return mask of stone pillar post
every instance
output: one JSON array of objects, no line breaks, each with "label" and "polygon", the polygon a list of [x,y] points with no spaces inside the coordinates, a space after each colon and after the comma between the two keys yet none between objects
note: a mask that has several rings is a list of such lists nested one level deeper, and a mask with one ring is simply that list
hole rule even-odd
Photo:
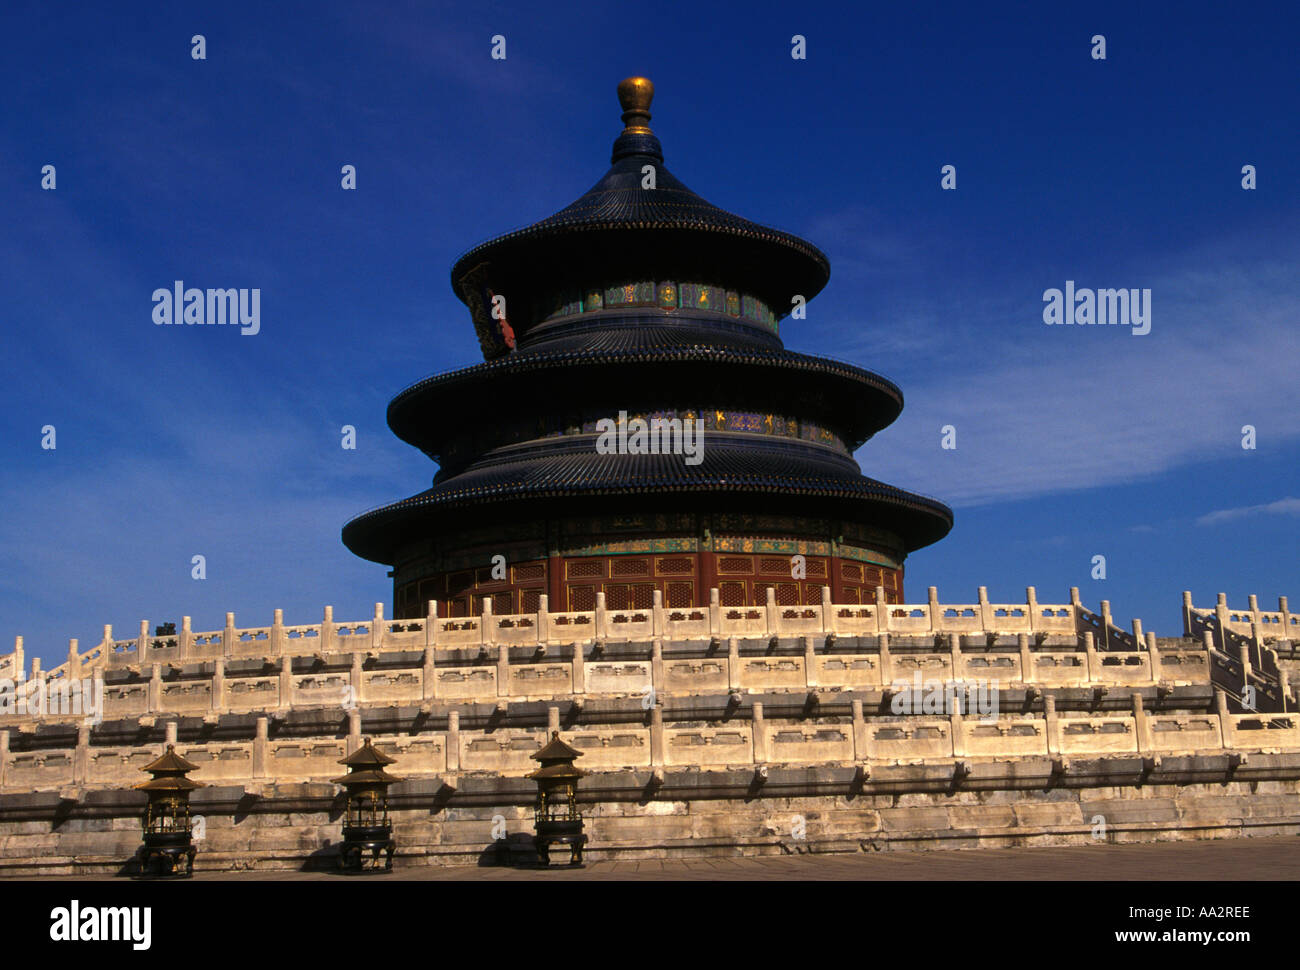
[{"label": "stone pillar post", "polygon": [[452,710],[448,715],[448,728],[446,750],[447,767],[449,771],[455,772],[460,770],[460,720],[459,711]]},{"label": "stone pillar post", "polygon": [[1279,610],[1282,616],[1282,636],[1293,643],[1297,643],[1297,635],[1300,634],[1300,628],[1294,625],[1294,621],[1292,616],[1289,612],[1288,599],[1286,596],[1279,596]]},{"label": "stone pillar post", "polygon": [[1017,638],[1021,671],[1021,683],[1028,684],[1033,682],[1035,672],[1033,668],[1033,661],[1028,634],[1022,633]]},{"label": "stone pillar post", "polygon": [[662,639],[657,638],[652,641],[651,668],[651,683],[656,695],[662,691],[666,691],[666,681],[663,654],[663,643]]},{"label": "stone pillar post", "polygon": [[928,611],[929,619],[929,628],[932,633],[936,633],[941,631],[943,624],[943,619],[936,587],[931,585],[927,590]]},{"label": "stone pillar post", "polygon": [[987,587],[981,585],[978,589],[978,599],[981,621],[981,629],[986,632],[994,630],[996,626],[992,608],[989,601]]},{"label": "stone pillar post", "polygon": [[545,644],[550,640],[551,634],[549,614],[549,595],[544,593],[539,595],[536,625],[538,644]]},{"label": "stone pillar post", "polygon": [[719,591],[717,587],[710,588],[709,609],[709,628],[711,636],[717,636],[720,632],[720,624],[721,620],[720,607],[720,598]]},{"label": "stone pillar post", "polygon": [[753,739],[753,757],[755,763],[760,764],[767,762],[769,757],[762,702],[754,701],[751,707],[751,724]]},{"label": "stone pillar post", "polygon": [[945,702],[951,697],[952,703],[949,715],[952,749],[953,756],[957,758],[963,757],[967,754],[964,727],[964,720],[961,703],[956,696],[956,689],[955,686],[946,691]]},{"label": "stone pillar post", "polygon": [[354,703],[360,704],[362,700],[363,688],[363,658],[361,653],[354,651],[351,656],[349,683]]},{"label": "stone pillar post", "polygon": [[1098,679],[1101,669],[1097,656],[1093,633],[1087,630],[1083,635],[1086,660],[1088,681],[1092,683]]},{"label": "stone pillar post", "polygon": [[1029,622],[1029,629],[1031,633],[1036,631],[1041,622],[1040,611],[1037,600],[1036,593],[1036,589],[1033,585],[1026,588],[1027,610],[1027,615]]},{"label": "stone pillar post", "polygon": [[729,637],[728,642],[728,681],[730,690],[737,690],[741,688],[741,681],[742,675],[738,641],[737,637]]},{"label": "stone pillar post", "polygon": [[79,640],[75,638],[70,638],[67,659],[67,667],[65,677],[66,683],[80,678],[81,669],[81,658],[79,652]]},{"label": "stone pillar post", "polygon": [[274,610],[270,644],[269,644],[272,656],[277,657],[283,655],[287,648],[287,638],[285,634],[283,620],[283,609],[278,608]]},{"label": "stone pillar post", "polygon": [[137,662],[143,666],[149,659],[148,620],[140,620],[139,635],[137,639]]},{"label": "stone pillar post", "polygon": [[779,636],[781,625],[781,616],[775,600],[775,588],[769,585],[766,590],[765,614],[766,634],[769,637]]},{"label": "stone pillar post", "polygon": [[659,588],[655,588],[652,594],[652,634],[657,637],[662,636],[665,628],[665,612],[663,604],[663,592]]},{"label": "stone pillar post", "polygon": [[822,629],[824,634],[829,635],[838,633],[838,618],[832,602],[832,595],[830,586],[821,586],[821,601]]},{"label": "stone pillar post", "polygon": [[256,720],[256,732],[253,744],[253,752],[252,777],[258,779],[267,777],[268,773],[269,747],[269,721],[267,715],[259,715]]},{"label": "stone pillar post", "polygon": [[503,643],[498,646],[496,668],[497,693],[500,698],[511,694],[509,655],[509,646]]},{"label": "stone pillar post", "polygon": [[879,585],[875,587],[875,611],[877,619],[877,631],[889,631],[891,628],[891,619],[883,585]]},{"label": "stone pillar post", "polygon": [[346,746],[346,755],[350,755],[359,749],[361,745],[361,713],[359,708],[352,708],[348,713],[348,734]]},{"label": "stone pillar post", "polygon": [[1227,652],[1228,640],[1227,634],[1229,621],[1226,593],[1217,594],[1215,611],[1220,639],[1220,644],[1225,653]]},{"label": "stone pillar post", "polygon": [[436,647],[440,625],[437,610],[437,601],[432,599],[427,601],[425,624],[425,643],[427,649]]},{"label": "stone pillar post", "polygon": [[288,653],[279,657],[278,692],[278,701],[277,708],[286,709],[292,707],[293,695],[292,664],[292,658]]},{"label": "stone pillar post", "polygon": [[1054,694],[1047,693],[1043,699],[1045,728],[1048,753],[1050,757],[1060,756],[1062,752],[1059,737],[1059,724],[1056,709],[1056,703]]},{"label": "stone pillar post", "polygon": [[608,637],[607,624],[606,595],[603,591],[596,592],[595,615],[595,636],[602,639]]},{"label": "stone pillar post", "polygon": [[89,768],[90,754],[89,749],[91,728],[89,723],[83,719],[78,726],[76,748],[74,753],[72,769],[72,784],[76,786],[85,785],[89,779]]},{"label": "stone pillar post", "polygon": [[1135,731],[1139,753],[1144,755],[1151,754],[1153,747],[1153,736],[1149,717],[1145,711],[1142,694],[1135,691],[1132,695],[1132,708],[1135,721]]},{"label": "stone pillar post", "polygon": [[223,631],[223,655],[228,657],[232,655],[235,647],[235,614],[232,612],[227,612],[225,616],[225,627]]},{"label": "stone pillar post", "polygon": [[0,789],[5,788],[7,781],[7,772],[10,759],[10,732],[7,728],[0,731]]},{"label": "stone pillar post", "polygon": [[877,637],[879,654],[880,673],[882,686],[887,688],[894,682],[894,675],[890,645],[890,634],[886,632],[880,632]]},{"label": "stone pillar post", "polygon": [[387,626],[384,615],[384,604],[377,601],[374,605],[374,614],[370,625],[371,643],[371,650],[378,652],[384,647],[387,630]]},{"label": "stone pillar post", "polygon": [[665,736],[663,720],[663,707],[657,702],[650,710],[650,727],[651,761],[652,768],[662,768],[665,764]]},{"label": "stone pillar post", "polygon": [[1104,650],[1110,650],[1110,631],[1113,624],[1110,602],[1103,599],[1100,604],[1101,614],[1101,638],[1097,649]]},{"label": "stone pillar post", "polygon": [[[194,649],[194,642],[191,617],[183,615],[178,641],[179,653],[181,657],[187,659],[191,656]],[[110,639],[111,628],[106,627],[106,639]]]},{"label": "stone pillar post", "polygon": [[572,645],[572,690],[574,694],[585,694],[585,644],[581,641],[574,641]]},{"label": "stone pillar post", "polygon": [[1235,726],[1228,708],[1227,698],[1222,688],[1215,687],[1215,694],[1216,708],[1220,723],[1223,746],[1228,749],[1233,749],[1237,748]]},{"label": "stone pillar post", "polygon": [[871,759],[871,750],[869,730],[865,720],[862,699],[854,699],[851,704],[855,762],[868,763]]},{"label": "stone pillar post", "polygon": [[150,679],[147,691],[147,705],[146,710],[151,713],[160,712],[162,708],[161,703],[161,689],[162,685],[161,670],[161,664],[153,663],[150,668]]},{"label": "stone pillar post", "polygon": [[320,629],[319,648],[322,655],[332,652],[335,647],[335,626],[332,605],[325,605],[323,613],[323,618]]},{"label": "stone pillar post", "polygon": [[[480,644],[487,644],[495,642],[495,626],[493,618],[493,604],[491,595],[484,595],[482,601],[482,607],[479,619],[479,640]],[[602,595],[598,593],[598,598]]]},{"label": "stone pillar post", "polygon": [[426,645],[424,652],[422,675],[423,699],[427,702],[436,698],[437,686],[435,659],[436,649],[431,645]]},{"label": "stone pillar post", "polygon": [[805,675],[807,689],[812,690],[818,686],[818,677],[814,638],[809,635],[803,638]]},{"label": "stone pillar post", "polygon": [[955,680],[963,678],[964,674],[961,646],[961,635],[957,633],[950,633],[948,637],[948,643],[950,655],[951,677]]},{"label": "stone pillar post", "polygon": [[210,711],[217,713],[225,712],[227,705],[225,674],[225,658],[219,657],[214,660],[214,671],[211,683],[210,698]]},{"label": "stone pillar post", "polygon": [[178,739],[178,721],[174,719],[164,722],[164,744],[176,744]]}]

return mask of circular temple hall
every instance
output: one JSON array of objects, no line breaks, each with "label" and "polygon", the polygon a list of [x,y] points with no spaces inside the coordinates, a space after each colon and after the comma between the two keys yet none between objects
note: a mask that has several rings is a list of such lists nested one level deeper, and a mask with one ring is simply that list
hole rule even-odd
[{"label": "circular temple hall", "polygon": [[342,540],[353,553],[392,568],[395,618],[422,617],[433,600],[440,616],[535,613],[544,594],[551,612],[591,611],[603,592],[607,610],[649,609],[658,590],[667,609],[705,607],[713,587],[726,608],[763,605],[771,587],[778,605],[821,604],[823,586],[837,605],[873,601],[878,586],[891,603],[902,602],[906,555],[946,536],[953,522],[946,505],[863,476],[853,453],[901,414],[902,393],[892,382],[856,366],[786,350],[779,321],[826,286],[830,272],[827,256],[802,238],[745,220],[708,203],[667,171],[660,142],[649,127],[652,84],[632,77],[617,87],[625,127],[614,143],[610,170],[580,199],[546,219],[483,243],[456,260],[450,281],[472,316],[485,362],[423,380],[398,394],[387,410],[391,431],[439,464],[430,488],[347,522]]}]

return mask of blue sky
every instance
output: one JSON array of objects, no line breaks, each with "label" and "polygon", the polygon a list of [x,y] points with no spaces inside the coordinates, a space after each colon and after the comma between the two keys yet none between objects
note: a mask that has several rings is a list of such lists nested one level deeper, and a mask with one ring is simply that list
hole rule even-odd
[{"label": "blue sky", "polygon": [[[109,622],[120,635],[189,613],[196,629],[268,623],[279,606],[289,622],[364,616],[392,595],[384,568],[352,557],[338,537],[351,515],[424,488],[435,469],[385,428],[387,400],[414,380],[481,359],[467,312],[449,289],[448,267],[470,245],[561,209],[601,177],[620,124],[614,86],[641,73],[656,82],[653,124],[672,173],[713,203],[809,238],[831,258],[831,284],[782,334],[789,348],[851,361],[895,380],[907,395],[902,417],[857,453],[865,474],[944,499],[957,513],[951,536],[907,561],[909,601],[936,585],[944,602],[971,602],[982,584],[996,601],[1017,601],[1034,584],[1042,602],[1063,602],[1071,585],[1163,635],[1179,634],[1179,595],[1300,599],[1300,237],[1300,146],[1294,5],[1150,4],[729,5],[345,4],[305,4],[8,5],[2,15],[0,185],[4,352],[0,357],[0,651],[23,633],[28,651],[58,663],[73,636],[86,648]],[[261,331],[153,326],[151,293],[179,278],[194,286],[261,288]],[[1080,286],[1151,288],[1152,329],[1044,326],[1042,292],[1071,279]],[[340,189],[341,165],[357,166],[357,191]],[[957,191],[939,189],[943,164],[957,166]],[[341,425],[357,427],[357,450],[340,448]],[[1241,189],[1242,165],[1256,165],[1258,189]],[[807,37],[807,60],[790,58],[792,35]],[[190,58],[192,35],[206,36],[207,60]],[[492,35],[506,36],[507,59],[490,59]],[[1091,36],[1106,36],[1107,60],[1091,59]],[[57,189],[39,187],[44,164],[57,166]],[[192,555],[207,557],[207,579],[191,579]],[[945,424],[957,427],[957,449],[939,448]],[[45,424],[57,427],[57,449],[39,447]],[[1241,448],[1244,424],[1257,427],[1257,449]],[[1089,576],[1097,554],[1107,556],[1107,579]]]}]

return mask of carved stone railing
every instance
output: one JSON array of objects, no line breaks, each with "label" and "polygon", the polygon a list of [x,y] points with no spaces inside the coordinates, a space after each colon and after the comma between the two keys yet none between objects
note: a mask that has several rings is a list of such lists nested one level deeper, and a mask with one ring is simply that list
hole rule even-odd
[{"label": "carved stone railing", "polygon": [[1250,611],[1230,611],[1225,594],[1219,593],[1215,609],[1194,608],[1190,591],[1183,593],[1184,636],[1202,641],[1211,656],[1212,682],[1246,713],[1254,711],[1280,713],[1296,710],[1296,700],[1291,690],[1288,672],[1279,666],[1277,648],[1279,644],[1290,646],[1300,637],[1300,617],[1290,614],[1286,597],[1279,597],[1279,610],[1275,612],[1259,611],[1256,595],[1249,596]]},{"label": "carved stone railing", "polygon": [[[178,712],[209,711],[276,709],[323,704],[338,684],[333,676],[305,681],[292,676],[293,657],[356,667],[345,683],[351,697],[363,699],[372,682],[360,675],[359,659],[396,651],[426,653],[426,664],[400,684],[384,685],[389,698],[511,696],[515,690],[559,683],[553,670],[536,683],[496,662],[473,670],[443,669],[435,675],[435,657],[468,647],[492,651],[500,648],[620,642],[798,640],[823,644],[850,639],[872,641],[878,659],[864,658],[841,678],[835,661],[810,657],[800,661],[823,683],[862,684],[866,669],[886,679],[909,673],[903,660],[889,661],[889,638],[932,638],[944,669],[962,676],[996,675],[997,679],[1044,686],[1149,683],[1165,679],[1199,682],[1209,674],[1203,657],[1188,656],[1185,663],[1155,649],[1155,637],[1134,620],[1132,634],[1114,626],[1106,600],[1097,614],[1083,607],[1075,587],[1067,604],[1039,604],[1031,586],[1023,603],[991,603],[983,586],[972,604],[941,604],[933,586],[923,604],[889,604],[881,587],[870,604],[833,604],[827,587],[817,605],[779,606],[770,588],[763,606],[723,607],[714,588],[707,607],[665,608],[657,590],[649,609],[608,610],[601,592],[592,611],[551,613],[544,594],[535,613],[497,616],[486,599],[481,615],[440,618],[432,601],[425,617],[388,621],[380,603],[367,621],[336,621],[328,605],[319,624],[285,625],[277,608],[271,626],[238,628],[231,612],[221,630],[195,632],[185,616],[178,634],[150,635],[146,620],[133,639],[117,639],[108,625],[99,644],[82,654],[73,639],[66,663],[44,673],[35,657],[27,685],[102,676],[111,671],[134,673],[135,683],[118,682],[104,695],[108,710],[119,715]],[[1277,664],[1265,650],[1251,664],[1266,705],[1286,693],[1267,677]],[[224,663],[261,660],[279,672],[273,676],[226,677]],[[217,667],[207,687],[177,683],[181,667],[198,663]],[[0,658],[0,670],[25,675],[21,636],[13,653]],[[1247,682],[1220,665],[1220,682],[1234,699]],[[978,649],[1015,637],[1017,648],[991,661]],[[579,662],[568,680],[574,693],[587,690]],[[757,675],[732,669],[728,677],[738,688]]]},{"label": "carved stone railing", "polygon": [[[1300,715],[1236,714],[1225,712],[1146,713],[1139,696],[1129,709],[1105,714],[1057,714],[1051,705],[1039,713],[1011,713],[982,717],[972,713],[866,716],[861,701],[854,702],[851,717],[828,720],[767,717],[760,702],[724,721],[668,721],[656,706],[644,722],[579,724],[569,729],[589,771],[698,769],[755,771],[757,780],[766,767],[860,766],[868,776],[876,766],[919,764],[958,767],[982,760],[1052,759],[1055,771],[1069,771],[1069,759],[1119,759],[1155,767],[1164,755],[1223,757],[1223,772],[1249,761],[1250,754],[1300,753]],[[249,736],[179,742],[174,721],[167,725],[166,741],[199,767],[192,777],[210,784],[256,786],[277,782],[323,782],[337,774],[337,761],[360,743],[358,718],[351,718],[348,736],[272,738],[264,715]],[[417,779],[467,772],[518,778],[535,767],[532,757],[559,722],[559,709],[550,708],[547,731],[534,726],[464,730],[453,714],[441,730],[376,737],[376,741],[398,757],[403,777]],[[110,745],[92,743],[91,730],[84,728],[62,743],[11,750],[11,731],[0,729],[0,792],[28,792],[120,788],[139,781],[139,769],[161,751],[162,744]]]}]

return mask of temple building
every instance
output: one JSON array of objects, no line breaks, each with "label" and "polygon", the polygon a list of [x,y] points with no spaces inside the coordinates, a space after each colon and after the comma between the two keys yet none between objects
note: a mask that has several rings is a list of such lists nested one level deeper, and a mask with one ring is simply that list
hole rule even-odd
[{"label": "temple building", "polygon": [[[953,516],[943,504],[863,476],[852,455],[902,411],[902,392],[886,379],[852,365],[786,350],[779,321],[820,292],[830,277],[827,257],[809,242],[729,213],[707,202],[668,172],[659,140],[648,126],[653,84],[631,77],[617,87],[625,128],[614,142],[610,168],[586,194],[549,218],[473,247],[452,266],[452,285],[472,314],[485,362],[424,380],[402,391],[387,408],[391,430],[440,465],[428,489],[347,522],[342,539],[355,554],[392,567],[396,618],[425,617],[430,600],[444,617],[536,612],[544,593],[553,612],[592,610],[601,592],[609,609],[650,609],[657,590],[668,609],[704,607],[714,587],[724,607],[763,605],[772,587],[779,605],[820,604],[824,585],[835,603],[867,603],[882,586],[890,603],[902,602],[905,556],[946,536]],[[622,415],[631,447],[601,448],[601,432]],[[640,425],[665,431],[665,442],[642,433]]]},{"label": "temple building", "polygon": [[[195,630],[191,618],[103,635],[49,670],[16,639],[0,658],[0,875],[118,873],[130,859],[160,863],[140,873],[166,875],[194,856],[196,871],[309,870],[375,875],[405,866],[579,864],[600,861],[1223,838],[1300,832],[1300,617],[1280,595],[1277,610],[1183,598],[1181,631],[1120,624],[1105,599],[1094,612],[1073,587],[1066,598],[990,596],[987,586],[953,602],[913,581],[903,599],[905,556],[945,536],[953,521],[947,507],[862,476],[852,455],[901,412],[900,390],[866,370],[785,350],[777,321],[828,283],[828,260],[810,244],[714,208],[670,175],[649,124],[650,82],[632,78],[620,85],[624,125],[607,175],[558,215],[476,247],[456,262],[451,279],[476,324],[485,362],[415,384],[389,405],[390,428],[440,465],[429,489],[348,522],[342,538],[354,553],[392,567],[397,608],[360,616],[272,616]],[[162,767],[194,778],[140,784]]]}]

